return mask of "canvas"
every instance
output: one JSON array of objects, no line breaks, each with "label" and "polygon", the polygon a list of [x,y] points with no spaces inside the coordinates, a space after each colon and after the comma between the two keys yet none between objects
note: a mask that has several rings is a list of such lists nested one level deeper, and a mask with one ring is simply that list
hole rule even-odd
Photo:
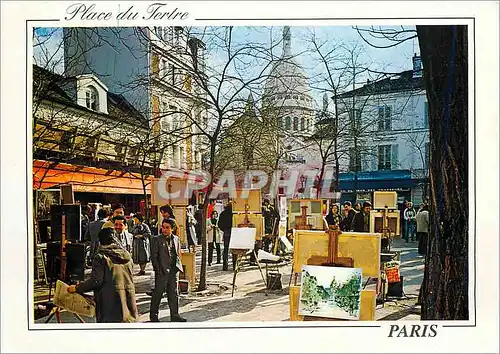
[{"label": "canvas", "polygon": [[254,213],[258,213],[262,211],[261,189],[248,190],[245,196],[242,189],[236,189],[236,196],[233,200],[233,212],[245,212],[245,205],[249,206],[248,212]]},{"label": "canvas", "polygon": [[231,238],[230,240],[229,249],[238,249],[249,250],[254,249],[255,242],[255,238],[256,228],[232,228],[231,233]]},{"label": "canvas", "polygon": [[357,268],[326,267],[320,266],[302,266],[301,287],[299,305],[299,315],[353,320],[359,320],[360,314],[360,309],[362,285],[362,276],[361,269]]}]

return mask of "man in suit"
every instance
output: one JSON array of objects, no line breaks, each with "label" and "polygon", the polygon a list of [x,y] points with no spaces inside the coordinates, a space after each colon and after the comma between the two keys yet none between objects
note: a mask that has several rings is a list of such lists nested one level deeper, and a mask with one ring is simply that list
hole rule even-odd
[{"label": "man in suit", "polygon": [[356,216],[356,211],[352,208],[352,204],[350,201],[346,201],[345,203],[344,201],[344,214],[342,219],[339,224],[341,232],[342,231],[351,231],[352,229],[352,224],[355,214]]},{"label": "man in suit", "polygon": [[129,252],[132,252],[132,249],[133,235],[128,232],[127,230],[125,217],[120,215],[119,215],[112,218],[114,224],[114,228],[118,240],[123,247],[125,249]]},{"label": "man in suit", "polygon": [[352,230],[355,232],[369,232],[370,230],[370,213],[372,205],[369,201],[365,201],[363,204],[363,210],[355,215],[353,219],[352,226]]},{"label": "man in suit", "polygon": [[172,233],[176,222],[172,219],[163,219],[161,227],[161,234],[152,238],[151,247],[151,259],[155,275],[155,287],[153,291],[150,309],[150,322],[159,322],[158,314],[160,302],[164,292],[166,291],[170,312],[171,322],[187,322],[179,314],[177,279],[177,273],[184,270],[180,259],[180,243],[179,238]]}]

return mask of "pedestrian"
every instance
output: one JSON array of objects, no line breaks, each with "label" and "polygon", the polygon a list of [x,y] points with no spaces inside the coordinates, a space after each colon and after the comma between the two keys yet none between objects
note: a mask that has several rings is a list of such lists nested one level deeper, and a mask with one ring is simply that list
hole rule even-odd
[{"label": "pedestrian", "polygon": [[352,207],[352,203],[349,201],[345,201],[344,204],[343,216],[340,222],[340,227],[341,231],[352,231],[352,224],[355,214],[356,216],[356,212]]},{"label": "pedestrian", "polygon": [[135,322],[138,317],[132,271],[133,269],[132,262],[130,254],[117,244],[113,229],[105,228],[100,230],[98,236],[100,245],[97,253],[93,260],[91,277],[88,280],[78,285],[69,285],[67,292],[83,294],[94,290],[94,297],[96,305],[96,323],[103,323],[128,322]]},{"label": "pedestrian", "polygon": [[124,216],[120,215],[113,217],[114,229],[116,233],[116,236],[123,248],[129,252],[132,252],[132,243],[133,237],[126,229],[126,221]]},{"label": "pedestrian", "polygon": [[352,230],[355,232],[370,232],[370,218],[371,204],[368,200],[363,203],[363,210],[355,215],[353,219],[352,226]]},{"label": "pedestrian", "polygon": [[[161,225],[159,224],[161,220],[167,219],[171,219],[175,220],[175,216],[174,213],[173,208],[171,205],[167,204],[160,207],[160,212],[162,217],[159,221],[158,223],[158,227],[159,231],[158,234],[161,234]],[[155,273],[151,273],[150,280],[150,288],[151,290],[146,292],[146,295],[151,296],[152,296],[155,286]],[[175,224],[174,226],[173,233],[178,236],[178,231],[176,222]]]},{"label": "pedestrian", "polygon": [[159,306],[164,293],[166,290],[170,314],[171,322],[186,322],[186,319],[182,318],[179,314],[177,275],[179,271],[184,271],[180,259],[180,243],[179,238],[172,233],[176,223],[174,219],[163,219],[161,227],[161,234],[152,238],[151,247],[151,259],[155,275],[155,287],[153,291],[150,308],[150,322],[159,322]]},{"label": "pedestrian", "polygon": [[404,221],[406,225],[407,231],[406,236],[406,240],[407,244],[411,239],[411,241],[415,241],[416,216],[416,212],[413,206],[413,202],[408,202],[407,207],[404,212]]},{"label": "pedestrian", "polygon": [[92,261],[99,248],[99,231],[101,230],[107,216],[107,211],[104,209],[99,209],[97,216],[97,220],[90,222],[86,232],[85,239],[90,241],[90,249],[88,263],[92,264]]},{"label": "pedestrian", "polygon": [[89,205],[83,205],[82,208],[81,215],[80,220],[81,218],[81,237],[85,237],[85,236],[87,233],[88,228],[90,221],[89,215],[91,211],[91,209]]},{"label": "pedestrian", "polygon": [[[229,246],[231,236],[232,222],[232,203],[229,201],[222,212],[219,217],[218,224],[219,229],[222,231],[223,235],[224,248],[223,251],[223,270],[226,271],[228,270]],[[233,271],[235,268],[236,260],[236,256],[232,254],[232,261]]]},{"label": "pedestrian", "polygon": [[188,244],[188,250],[191,252],[196,253],[196,245],[198,242],[195,227],[197,223],[193,213],[193,207],[194,206],[190,205],[186,208],[186,232]]},{"label": "pedestrian", "polygon": [[216,248],[217,258],[217,264],[221,264],[221,251],[222,233],[218,225],[218,214],[216,210],[212,210],[211,218],[207,220],[206,227],[206,231],[208,247],[208,265],[211,266],[212,262],[214,246]]},{"label": "pedestrian", "polygon": [[339,226],[341,221],[341,216],[339,212],[339,208],[337,204],[333,203],[330,205],[329,212],[325,218],[329,227],[334,226]]},{"label": "pedestrian", "polygon": [[[112,211],[110,216],[109,217],[108,221],[105,222],[102,227],[105,228],[112,228],[114,227],[114,223],[113,218],[117,216],[124,216],[125,214],[123,205],[119,203],[112,205]],[[127,229],[127,225],[125,223],[125,229]]]},{"label": "pedestrian", "polygon": [[133,248],[132,255],[134,264],[139,264],[140,268],[139,276],[146,274],[145,269],[147,264],[150,260],[150,244],[151,232],[147,224],[145,224],[143,216],[139,212],[133,216],[133,221],[135,225],[132,231],[133,239]]},{"label": "pedestrian", "polygon": [[356,203],[354,208],[357,213],[358,211],[358,213],[362,211],[361,208],[361,203],[358,202]]},{"label": "pedestrian", "polygon": [[215,206],[215,200],[210,200],[210,201],[207,208],[207,219],[210,219],[212,211],[214,210]]},{"label": "pedestrian", "polygon": [[197,241],[198,246],[199,245],[201,245],[202,240],[201,234],[202,230],[202,226],[203,220],[202,221],[203,215],[203,204],[199,204],[197,209],[194,215],[195,219],[197,222],[195,226],[195,229],[198,243]]},{"label": "pedestrian", "polygon": [[417,228],[418,250],[419,254],[425,255],[427,250],[428,237],[429,227],[429,214],[427,205],[423,204],[420,209],[416,216]]}]

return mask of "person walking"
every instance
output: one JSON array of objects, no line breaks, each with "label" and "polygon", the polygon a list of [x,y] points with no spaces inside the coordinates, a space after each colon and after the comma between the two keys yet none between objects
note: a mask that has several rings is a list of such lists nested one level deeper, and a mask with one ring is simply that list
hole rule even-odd
[{"label": "person walking", "polygon": [[100,229],[98,236],[100,245],[92,265],[92,272],[90,278],[86,281],[77,285],[70,285],[67,291],[70,293],[77,293],[82,294],[93,291],[96,305],[96,323],[134,322],[138,319],[138,315],[132,271],[133,271],[131,255],[118,244],[116,242],[113,229],[109,228]]},{"label": "person walking", "polygon": [[329,212],[325,218],[329,227],[333,226],[337,226],[340,225],[341,220],[341,216],[339,212],[339,208],[337,204],[333,203],[330,205]]},{"label": "person walking", "polygon": [[344,204],[343,216],[339,224],[341,231],[351,231],[352,229],[352,224],[355,214],[356,216],[356,212],[352,207],[352,203],[349,201],[345,201]]},{"label": "person walking", "polygon": [[221,251],[222,233],[218,225],[218,214],[216,210],[212,210],[211,218],[207,220],[206,227],[206,231],[208,247],[208,254],[207,258],[208,260],[208,264],[210,267],[212,263],[214,246],[215,246],[217,254],[217,264],[221,264]]},{"label": "person walking", "polygon": [[106,209],[99,209],[97,216],[97,220],[90,222],[85,235],[85,240],[90,241],[90,248],[89,257],[87,261],[88,264],[91,265],[92,261],[98,250],[99,246],[99,232],[102,228],[102,227],[105,222],[108,215]]},{"label": "person walking", "polygon": [[363,202],[363,208],[362,212],[357,213],[353,218],[352,229],[355,232],[369,232],[370,230],[370,213],[372,204],[368,201]]},{"label": "person walking", "polygon": [[201,245],[202,238],[201,235],[203,219],[203,204],[199,204],[194,216],[197,223],[195,225],[195,229],[197,240],[197,245]]},{"label": "person walking", "polygon": [[146,274],[145,269],[147,264],[150,260],[150,246],[151,232],[147,224],[144,223],[144,219],[142,215],[138,213],[134,215],[133,221],[135,226],[132,231],[133,239],[133,247],[132,252],[133,260],[134,264],[139,264],[140,268],[139,276]]},{"label": "person walking", "polygon": [[183,270],[182,264],[180,260],[180,243],[179,238],[172,233],[176,223],[173,219],[163,219],[161,226],[161,234],[152,238],[151,247],[151,259],[155,275],[155,287],[153,291],[150,308],[150,322],[159,322],[159,306],[164,293],[166,290],[170,314],[171,322],[186,322],[186,320],[179,315],[177,276],[178,272]]},{"label": "person walking", "polygon": [[[218,222],[218,228],[222,231],[223,235],[224,248],[223,251],[223,272],[228,270],[229,246],[231,236],[232,222],[232,203],[229,201],[220,215]],[[236,262],[236,258],[235,255],[232,255],[232,265],[234,270]]]},{"label": "person walking", "polygon": [[416,216],[417,231],[418,249],[419,254],[425,255],[427,250],[428,237],[429,227],[429,217],[428,206],[425,204],[423,204],[420,209]]},{"label": "person walking", "polygon": [[404,217],[405,223],[407,227],[406,240],[407,244],[411,239],[411,241],[415,241],[416,216],[416,212],[413,206],[413,202],[408,202],[408,206],[404,212]]},{"label": "person walking", "polygon": [[196,246],[198,242],[196,233],[196,229],[195,229],[197,222],[193,214],[193,210],[194,206],[190,205],[186,208],[186,231],[188,244],[188,248],[190,252],[196,253]]},{"label": "person walking", "polygon": [[[112,228],[114,227],[114,223],[113,218],[117,216],[124,216],[125,214],[123,205],[119,203],[112,205],[112,211],[110,216],[108,220],[104,223],[102,227],[105,228]],[[127,229],[127,226],[125,222],[125,229]],[[125,219],[126,218],[122,219],[125,220]]]}]

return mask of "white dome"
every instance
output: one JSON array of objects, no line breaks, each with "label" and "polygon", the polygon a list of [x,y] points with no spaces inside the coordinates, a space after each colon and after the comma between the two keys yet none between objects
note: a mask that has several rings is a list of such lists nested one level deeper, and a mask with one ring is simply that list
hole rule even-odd
[{"label": "white dome", "polygon": [[314,109],[313,100],[309,93],[309,89],[308,80],[304,70],[291,54],[291,37],[289,27],[285,27],[283,37],[284,48],[282,57],[272,66],[265,84],[264,91],[264,101],[275,106],[286,107],[294,107],[308,109]]}]

